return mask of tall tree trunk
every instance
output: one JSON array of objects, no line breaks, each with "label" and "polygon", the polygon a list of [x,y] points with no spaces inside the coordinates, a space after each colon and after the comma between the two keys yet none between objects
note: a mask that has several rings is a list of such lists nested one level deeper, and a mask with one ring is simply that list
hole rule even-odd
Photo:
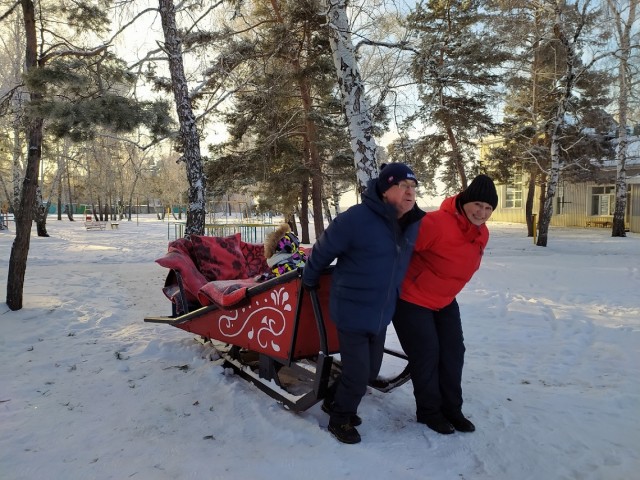
[{"label": "tall tree trunk", "polygon": [[461,188],[462,190],[467,189],[468,183],[464,166],[463,156],[462,155],[456,138],[453,129],[448,121],[444,120],[445,125],[445,129],[452,152],[452,159],[460,181]]},{"label": "tall tree trunk", "polygon": [[203,235],[206,217],[206,186],[195,116],[193,111],[184,70],[180,37],[177,29],[175,17],[175,8],[172,0],[159,0],[159,10],[165,39],[164,50],[168,57],[172,85],[180,128],[180,138],[182,145],[182,156],[180,160],[186,163],[187,176],[189,184],[188,197],[189,205],[185,230],[185,235],[197,234]]},{"label": "tall tree trunk", "polygon": [[626,129],[628,115],[629,81],[629,59],[631,51],[630,35],[632,26],[636,20],[636,11],[638,0],[630,0],[627,21],[623,21],[618,4],[612,0],[608,0],[610,10],[615,16],[615,26],[620,42],[618,55],[619,63],[618,81],[619,85],[618,110],[619,115],[618,146],[616,154],[617,169],[616,182],[616,200],[612,226],[612,237],[626,237],[625,218],[627,198],[626,165],[626,160],[628,152],[628,137]]},{"label": "tall tree trunk", "polygon": [[[538,219],[542,218],[545,203],[546,195],[546,185],[547,175],[543,172],[541,175],[541,182],[539,197],[539,203],[537,215],[538,215]],[[539,231],[539,226],[540,222],[538,220],[538,233]]]},{"label": "tall tree trunk", "polygon": [[553,215],[553,204],[562,166],[562,160],[560,154],[561,129],[576,79],[574,70],[576,65],[575,43],[577,39],[577,35],[570,41],[565,33],[560,5],[555,5],[556,21],[554,27],[554,35],[564,47],[566,52],[566,69],[564,91],[562,97],[559,101],[551,128],[551,146],[550,150],[551,162],[547,178],[546,196],[540,219],[538,239],[536,245],[541,246],[547,246],[549,226]]},{"label": "tall tree trunk", "polygon": [[[309,205],[308,199],[309,197],[310,185],[308,180],[303,180],[301,185],[300,206],[298,213],[301,227],[301,236],[300,241],[303,243],[310,243],[309,226]],[[297,231],[295,231],[296,235],[298,235]]]},{"label": "tall tree trunk", "polygon": [[[305,113],[305,126],[311,175],[311,186],[312,204],[315,238],[319,238],[324,231],[324,225],[322,211],[323,183],[321,161],[318,147],[317,130],[316,125],[313,119],[311,92],[311,87],[310,83],[305,75],[301,74],[298,75],[303,106]],[[300,72],[300,67],[298,63],[298,73]]]},{"label": "tall tree trunk", "polygon": [[537,166],[532,165],[529,172],[528,187],[526,202],[525,207],[525,213],[528,233],[528,237],[534,237],[533,209],[534,203],[537,172]]},{"label": "tall tree trunk", "polygon": [[351,141],[358,184],[361,190],[365,188],[368,180],[378,176],[378,169],[376,161],[376,153],[377,147],[373,132],[373,121],[371,109],[365,95],[364,85],[358,68],[346,9],[348,0],[325,0],[330,43],[335,67],[337,72],[342,104],[347,120]]},{"label": "tall tree trunk", "polygon": [[[309,226],[309,195],[311,191],[313,197],[314,187],[307,177],[302,180],[301,186],[300,203],[299,216],[301,228],[301,241],[304,243],[310,243]],[[309,135],[306,133],[303,139],[303,157],[302,162],[308,169],[310,166],[311,160]],[[316,199],[312,198],[312,204],[315,203]]]},{"label": "tall tree trunk", "polygon": [[46,227],[46,222],[48,211],[50,205],[50,201],[44,202],[42,195],[42,191],[39,185],[36,190],[36,200],[34,206],[34,219],[36,224],[37,236],[40,237],[49,237]]},{"label": "tall tree trunk", "polygon": [[[57,190],[57,220],[61,221],[62,217],[63,191],[63,183],[64,179],[63,175],[59,175],[56,186]],[[59,159],[58,168],[59,172],[64,172],[63,164],[61,159]]]},{"label": "tall tree trunk", "polygon": [[[324,230],[324,226],[322,214],[322,204],[323,180],[321,172],[321,159],[318,148],[317,127],[313,117],[312,87],[308,76],[303,70],[300,60],[300,53],[296,52],[287,59],[295,74],[299,88],[304,114],[305,135],[304,142],[304,151],[307,158],[302,162],[308,167],[311,174],[311,186],[312,208],[314,223],[314,229],[316,238],[320,237]],[[304,211],[308,209],[308,182],[303,188],[301,203],[301,214],[300,218],[302,233],[302,243],[309,243],[303,239],[309,238],[308,229],[308,214]],[[281,13],[280,1],[271,0],[271,5],[278,22],[285,26],[285,21]],[[306,50],[311,51],[311,34],[307,23],[305,27]]]},{"label": "tall tree trunk", "polygon": [[73,218],[74,210],[74,205],[72,192],[70,174],[67,155],[65,149],[65,158],[64,160],[67,183],[68,207],[67,215],[70,221],[74,221],[74,216]]},{"label": "tall tree trunk", "polygon": [[[539,125],[539,80],[541,60],[540,59],[540,40],[541,8],[534,8],[534,24],[535,40],[533,44],[532,77],[532,96],[531,100],[532,110],[532,125]],[[527,226],[527,231],[528,237],[536,237],[535,229],[539,228],[534,221],[533,211],[535,195],[535,191],[538,166],[533,162],[529,167],[528,189],[525,208],[525,215]],[[539,140],[535,134],[531,140],[531,145],[534,149]]]},{"label": "tall tree trunk", "polygon": [[[20,120],[17,115],[14,120],[13,131],[12,180],[12,195],[10,201],[13,209],[16,210],[19,208],[21,191],[21,179],[23,175],[20,164],[20,160],[22,155],[22,148],[20,134]],[[27,137],[24,141],[28,141]]]},{"label": "tall tree trunk", "polygon": [[331,186],[331,191],[332,201],[335,213],[336,216],[341,213],[340,203],[340,196],[337,185],[337,182],[332,178],[330,186]]},{"label": "tall tree trunk", "polygon": [[324,214],[328,223],[332,222],[332,215],[328,199],[329,198],[323,197],[322,206],[323,206]]},{"label": "tall tree trunk", "polygon": [[[26,168],[18,205],[14,212],[14,218],[16,226],[16,235],[12,247],[9,262],[6,303],[11,310],[20,310],[23,305],[23,292],[27,261],[30,244],[31,229],[33,218],[33,211],[38,183],[38,173],[41,159],[43,134],[43,118],[32,118],[27,127],[27,139],[28,143]],[[25,65],[27,72],[39,68],[37,61],[37,43],[34,2],[30,0],[21,0],[26,38]],[[34,103],[39,101],[42,96],[30,91],[30,102]]]}]

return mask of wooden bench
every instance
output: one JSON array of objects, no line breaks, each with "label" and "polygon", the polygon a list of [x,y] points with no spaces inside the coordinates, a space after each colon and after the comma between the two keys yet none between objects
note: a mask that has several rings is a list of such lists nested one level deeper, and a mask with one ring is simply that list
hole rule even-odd
[{"label": "wooden bench", "polygon": [[110,223],[111,229],[118,229],[119,223],[117,222],[112,222]]},{"label": "wooden bench", "polygon": [[106,222],[96,221],[85,221],[85,226],[87,230],[97,229],[102,230],[104,230],[106,226]]},{"label": "wooden bench", "polygon": [[612,221],[608,220],[587,220],[586,222],[586,226],[589,227],[593,226],[596,227],[607,228],[611,228],[612,226]]}]

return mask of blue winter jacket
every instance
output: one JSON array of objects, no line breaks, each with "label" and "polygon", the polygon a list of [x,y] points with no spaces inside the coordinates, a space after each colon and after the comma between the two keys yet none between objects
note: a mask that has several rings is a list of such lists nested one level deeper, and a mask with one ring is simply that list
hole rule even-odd
[{"label": "blue winter jacket", "polygon": [[304,285],[317,285],[322,271],[337,258],[337,262],[332,274],[330,298],[330,311],[331,317],[340,330],[377,334],[387,327],[392,318],[401,283],[405,275],[416,238],[420,220],[425,213],[416,206],[398,221],[396,208],[384,202],[377,192],[375,179],[370,181],[362,197],[362,203],[354,206],[337,216],[314,245],[303,272]]}]

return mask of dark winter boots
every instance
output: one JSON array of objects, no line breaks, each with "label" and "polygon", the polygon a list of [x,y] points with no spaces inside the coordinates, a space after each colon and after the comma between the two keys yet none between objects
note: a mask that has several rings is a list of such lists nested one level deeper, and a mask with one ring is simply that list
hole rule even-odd
[{"label": "dark winter boots", "polygon": [[[341,423],[345,420],[341,419],[338,422],[335,416],[332,422],[331,417],[328,427],[329,432],[333,434],[339,441],[348,444],[352,444],[359,443],[361,440],[360,434],[355,427],[362,424],[362,420],[357,414],[353,414],[348,417],[348,421],[345,423]],[[320,408],[331,416],[333,412],[333,402],[331,398],[325,398]]]},{"label": "dark winter boots", "polygon": [[418,415],[417,420],[420,423],[427,425],[431,429],[441,434],[451,434],[455,432],[454,426],[440,413],[424,415]]},{"label": "dark winter boots", "polygon": [[348,444],[355,444],[360,442],[361,438],[359,433],[355,427],[350,423],[342,424],[332,423],[330,420],[328,427],[329,432],[333,434],[340,442]]},{"label": "dark winter boots", "polygon": [[[327,414],[331,415],[332,411],[333,402],[326,397],[322,404],[321,409]],[[350,416],[349,422],[353,427],[358,426],[362,424],[361,418],[356,413]]]},{"label": "dark winter boots", "polygon": [[475,431],[475,425],[470,421],[460,412],[452,415],[445,415],[441,413],[426,415],[418,415],[417,421],[426,425],[431,429],[441,434],[451,434],[455,431],[464,432],[471,432]]},{"label": "dark winter boots", "polygon": [[475,432],[475,425],[465,417],[462,413],[459,413],[454,415],[445,415],[446,419],[450,422],[457,431],[462,432]]}]

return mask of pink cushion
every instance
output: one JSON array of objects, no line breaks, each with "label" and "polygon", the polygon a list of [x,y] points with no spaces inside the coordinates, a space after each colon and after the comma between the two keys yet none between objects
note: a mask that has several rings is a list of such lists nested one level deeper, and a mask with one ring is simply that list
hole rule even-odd
[{"label": "pink cushion", "polygon": [[199,292],[198,298],[202,305],[214,304],[223,309],[233,306],[245,299],[247,294],[247,289],[258,284],[258,282],[252,279],[239,279],[237,280],[227,280],[213,281],[208,283],[201,288]]},{"label": "pink cushion", "polygon": [[189,300],[196,300],[200,288],[208,282],[203,274],[199,272],[196,266],[190,257],[184,252],[178,250],[174,250],[166,253],[163,257],[156,259],[156,263],[164,267],[172,269],[178,272],[182,278],[183,284]]},{"label": "pink cushion", "polygon": [[193,250],[193,256],[198,269],[209,281],[222,280],[231,280],[247,277],[246,261],[240,247],[240,233],[226,237],[215,237],[192,235],[190,237]]},{"label": "pink cushion", "polygon": [[269,271],[270,269],[264,256],[264,244],[258,244],[248,243],[241,241],[240,244],[241,250],[246,261],[247,277],[252,277]]}]

